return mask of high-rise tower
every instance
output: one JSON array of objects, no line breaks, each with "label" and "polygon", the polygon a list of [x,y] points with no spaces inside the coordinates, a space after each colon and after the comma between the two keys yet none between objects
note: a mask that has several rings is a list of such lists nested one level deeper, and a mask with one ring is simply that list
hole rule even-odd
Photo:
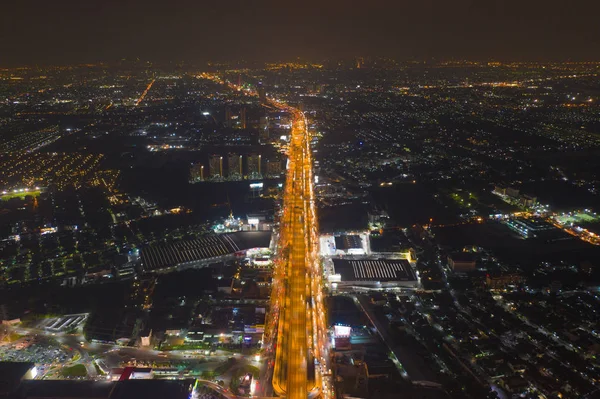
[{"label": "high-rise tower", "polygon": [[257,91],[260,103],[262,104],[266,103],[267,98],[266,97],[266,92],[265,88],[262,83],[263,82],[259,82],[257,86]]},{"label": "high-rise tower", "polygon": [[248,167],[248,179],[262,179],[261,168],[262,155],[253,154],[250,154],[247,159]]},{"label": "high-rise tower", "polygon": [[264,116],[260,118],[259,143],[263,144],[269,142],[269,120],[267,116]]},{"label": "high-rise tower", "polygon": [[242,107],[240,111],[240,128],[242,129],[246,129],[247,123],[246,108],[244,107]]},{"label": "high-rise tower", "polygon": [[228,180],[241,180],[243,176],[242,171],[242,155],[235,154],[231,152],[228,156]]},{"label": "high-rise tower", "polygon": [[195,163],[190,166],[190,177],[189,182],[191,183],[195,183],[199,182],[204,181],[204,167],[205,166],[200,163]]},{"label": "high-rise tower", "polygon": [[228,105],[225,110],[225,119],[224,123],[225,127],[231,127],[231,123],[233,115],[230,107]]},{"label": "high-rise tower", "polygon": [[223,157],[218,155],[211,155],[209,159],[209,171],[211,179],[216,180],[221,180],[223,177]]},{"label": "high-rise tower", "polygon": [[281,159],[278,157],[275,157],[267,159],[266,164],[266,176],[272,178],[276,178],[281,177],[282,172],[283,170],[281,162]]}]

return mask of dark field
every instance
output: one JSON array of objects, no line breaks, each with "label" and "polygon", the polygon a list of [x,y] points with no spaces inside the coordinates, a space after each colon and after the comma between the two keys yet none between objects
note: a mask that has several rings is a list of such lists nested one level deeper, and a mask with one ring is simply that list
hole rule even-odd
[{"label": "dark field", "polygon": [[544,261],[554,261],[567,260],[576,264],[588,260],[595,264],[600,261],[600,247],[594,246],[578,239],[573,237],[565,240],[549,241],[541,239],[522,239],[513,232],[506,226],[498,222],[488,222],[483,224],[467,224],[449,227],[437,228],[434,231],[437,239],[441,245],[450,247],[454,249],[459,249],[467,245],[476,245],[491,250],[500,259],[506,262],[525,266],[538,264]]}]

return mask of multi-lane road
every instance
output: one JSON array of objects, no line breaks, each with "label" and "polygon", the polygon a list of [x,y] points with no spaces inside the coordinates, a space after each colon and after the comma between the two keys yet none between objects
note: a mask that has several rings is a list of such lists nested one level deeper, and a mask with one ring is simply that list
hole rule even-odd
[{"label": "multi-lane road", "polygon": [[315,210],[313,186],[312,154],[310,145],[311,137],[308,131],[306,118],[299,110],[275,101],[269,105],[285,111],[291,115],[293,120],[290,142],[288,148],[288,166],[283,201],[283,210],[280,227],[279,257],[274,275],[270,321],[272,332],[268,334],[273,343],[267,347],[267,352],[274,347],[275,357],[272,381],[275,394],[291,399],[304,399],[317,396],[328,397],[332,394],[328,364],[328,348],[327,330],[321,280],[322,274],[318,253],[317,220]]}]

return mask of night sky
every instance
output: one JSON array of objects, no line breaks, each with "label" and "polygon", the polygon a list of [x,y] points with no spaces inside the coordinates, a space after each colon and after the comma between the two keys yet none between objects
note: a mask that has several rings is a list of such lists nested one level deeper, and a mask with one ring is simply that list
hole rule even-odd
[{"label": "night sky", "polygon": [[156,61],[184,60],[192,62],[210,60],[280,60],[298,56],[305,58],[346,57],[358,55],[388,56],[403,59],[456,58],[514,60],[598,60],[600,56],[600,3],[596,0],[547,1],[533,0],[402,0],[390,1],[312,0],[295,2],[266,0],[181,1],[145,0],[60,0],[52,1],[4,0],[0,6],[0,65],[59,64],[116,60],[125,57]]}]

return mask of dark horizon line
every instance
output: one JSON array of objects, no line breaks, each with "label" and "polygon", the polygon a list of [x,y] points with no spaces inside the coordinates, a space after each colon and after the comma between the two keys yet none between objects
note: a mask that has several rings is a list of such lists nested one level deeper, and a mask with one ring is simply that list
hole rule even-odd
[{"label": "dark horizon line", "polygon": [[562,59],[511,59],[507,57],[486,57],[440,57],[406,58],[383,56],[353,55],[328,58],[310,57],[299,57],[286,59],[254,60],[241,58],[237,59],[227,58],[229,59],[189,60],[182,59],[166,61],[162,60],[141,59],[140,57],[123,58],[110,60],[81,61],[60,63],[50,62],[37,62],[0,65],[0,69],[8,70],[15,69],[40,68],[85,66],[89,65],[97,66],[101,65],[114,66],[122,62],[150,63],[154,66],[173,65],[180,64],[190,66],[213,64],[258,64],[291,63],[295,62],[306,63],[348,62],[360,59],[371,60],[390,60],[400,64],[405,63],[423,64],[466,63],[480,64],[497,62],[503,64],[600,64],[600,59],[575,59],[570,57]]}]

